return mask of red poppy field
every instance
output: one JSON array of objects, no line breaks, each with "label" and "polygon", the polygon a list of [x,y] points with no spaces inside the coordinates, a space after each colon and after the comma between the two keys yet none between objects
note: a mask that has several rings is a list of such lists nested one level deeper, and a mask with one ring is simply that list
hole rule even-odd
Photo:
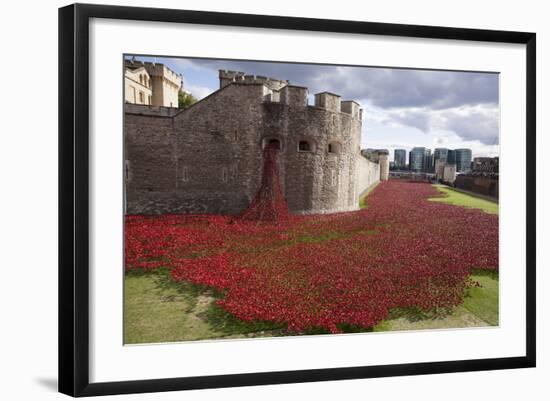
[{"label": "red poppy field", "polygon": [[268,322],[284,326],[288,333],[299,334],[315,328],[338,334],[347,327],[370,328],[387,318],[391,310],[398,308],[413,308],[424,312],[454,307],[463,303],[465,291],[480,284],[470,278],[472,269],[498,272],[498,215],[427,200],[440,195],[438,190],[429,184],[389,180],[378,185],[368,196],[368,208],[359,211],[326,215],[291,216],[279,223],[260,222],[228,216],[185,215],[127,216],[125,228],[125,255],[127,272],[168,269],[172,281],[196,284],[214,289],[219,296],[216,305],[243,322]]}]

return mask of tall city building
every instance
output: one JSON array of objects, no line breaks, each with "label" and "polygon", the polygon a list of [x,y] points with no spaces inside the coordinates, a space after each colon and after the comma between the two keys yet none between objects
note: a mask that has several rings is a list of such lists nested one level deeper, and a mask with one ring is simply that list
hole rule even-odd
[{"label": "tall city building", "polygon": [[472,153],[471,149],[455,149],[456,164],[456,168],[457,172],[467,172],[471,171]]},{"label": "tall city building", "polygon": [[434,165],[437,160],[443,160],[446,162],[447,162],[449,150],[446,148],[435,148],[434,153]]},{"label": "tall city building", "polygon": [[404,149],[395,149],[394,152],[394,158],[395,168],[398,169],[404,169],[406,165],[406,150]]},{"label": "tall city building", "polygon": [[452,164],[456,164],[456,151],[454,150],[448,149],[447,154],[447,163]]},{"label": "tall city building", "polygon": [[409,154],[409,167],[411,171],[418,172],[423,172],[425,163],[426,155],[426,147],[414,147]]},{"label": "tall city building", "polygon": [[424,172],[433,172],[433,157],[431,153],[431,149],[426,148],[425,153],[423,169]]}]

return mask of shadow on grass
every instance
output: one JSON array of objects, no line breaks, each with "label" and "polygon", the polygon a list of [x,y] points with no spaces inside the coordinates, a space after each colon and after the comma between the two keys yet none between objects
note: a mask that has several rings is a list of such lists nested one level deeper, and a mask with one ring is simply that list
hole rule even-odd
[{"label": "shadow on grass", "polygon": [[281,324],[265,321],[244,321],[237,318],[219,306],[215,302],[209,305],[206,311],[199,316],[204,317],[206,320],[214,330],[228,335],[256,333],[269,331],[271,335],[286,335],[286,324]]},{"label": "shadow on grass", "polygon": [[[331,334],[327,329],[315,327],[298,332],[289,332],[286,324],[266,321],[242,321],[219,306],[216,301],[223,298],[224,293],[202,285],[174,281],[171,277],[169,268],[165,267],[150,271],[134,270],[126,272],[126,278],[144,278],[149,284],[135,296],[146,302],[151,301],[175,305],[165,317],[175,322],[182,313],[201,324],[186,325],[183,330],[174,324],[161,336],[156,325],[166,321],[161,319],[158,323],[147,323],[152,320],[143,314],[143,322],[135,327],[137,336],[143,331],[144,338],[150,338],[151,333],[157,332],[157,338],[164,338],[165,333],[171,341],[184,341],[188,339],[270,337]],[[392,309],[385,320],[372,327],[364,327],[348,324],[340,324],[336,327],[344,333],[362,333],[401,330],[402,326],[408,329],[425,329],[435,327],[464,327],[456,324],[458,315],[466,313],[471,313],[491,325],[498,325],[498,272],[482,269],[472,269],[472,281],[480,285],[471,287],[466,291],[463,304],[456,310],[449,308],[442,308],[426,311],[416,307]],[[163,340],[147,341],[139,341],[139,335],[133,343],[146,342],[158,342]],[[182,298],[186,302],[179,302]]]},{"label": "shadow on grass", "polygon": [[[209,287],[186,282],[181,282],[173,280],[170,274],[170,269],[165,267],[152,270],[135,269],[126,272],[126,277],[142,278],[150,280],[154,286],[154,297],[163,302],[172,302],[176,300],[174,292],[185,299],[188,306],[182,312],[189,314],[194,313],[196,317],[206,323],[212,333],[218,333],[220,338],[227,336],[247,335],[257,333],[261,335],[269,334],[271,336],[287,335],[286,330],[286,324],[279,324],[271,322],[261,321],[254,321],[250,322],[241,320],[237,318],[216,304],[216,300],[220,299],[224,296],[223,292],[218,291]],[[196,309],[197,303],[200,297],[212,300],[202,312],[196,313]]]},{"label": "shadow on grass", "polygon": [[495,280],[499,280],[499,275],[498,271],[493,270],[476,268],[472,268],[470,271],[472,276],[480,276],[489,278]]}]

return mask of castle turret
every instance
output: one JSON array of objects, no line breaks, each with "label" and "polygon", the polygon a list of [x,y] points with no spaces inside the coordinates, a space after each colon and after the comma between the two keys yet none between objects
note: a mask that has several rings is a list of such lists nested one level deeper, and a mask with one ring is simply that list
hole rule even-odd
[{"label": "castle turret", "polygon": [[341,112],[341,97],[333,93],[327,92],[323,92],[315,94],[315,106],[328,110],[336,112]]},{"label": "castle turret", "polygon": [[389,178],[389,151],[385,149],[379,149],[381,150],[377,150],[378,157],[378,161],[380,166],[380,181],[387,181]]},{"label": "castle turret", "polygon": [[245,74],[244,72],[231,71],[223,70],[219,70],[219,75],[220,89],[228,85],[233,82],[238,82],[244,80]]},{"label": "castle turret", "polygon": [[[219,70],[220,89],[180,112],[148,110],[147,115],[126,108],[125,127],[127,177],[146,176],[148,181],[126,179],[127,211],[134,213],[207,213],[240,214],[248,208],[256,216],[273,218],[272,213],[286,212],[279,207],[285,203],[291,213],[331,213],[358,210],[359,196],[380,179],[385,180],[388,174],[388,153],[382,154],[380,164],[358,156],[361,140],[361,109],[358,103],[350,100],[342,101],[339,95],[327,91],[315,94],[315,105],[308,105],[308,88],[291,84],[287,81],[237,71]],[[261,155],[272,148],[277,150],[266,159],[262,159]],[[150,200],[162,195],[163,204]],[[263,184],[274,180],[278,181],[275,186]],[[208,149],[208,152],[196,152],[200,148]]]},{"label": "castle turret", "polygon": [[355,101],[351,100],[347,101],[342,101],[341,104],[341,111],[344,113],[350,114],[353,118],[360,120],[362,119],[362,110],[359,103]]},{"label": "castle turret", "polygon": [[127,94],[133,94],[134,91],[138,100],[130,101],[130,103],[141,104],[163,107],[178,108],[178,97],[179,91],[183,88],[182,83],[182,76],[173,71],[162,63],[152,63],[125,59],[125,70],[136,71],[142,68],[146,70],[147,74],[144,81],[136,81],[140,85],[139,89],[135,84],[126,85],[126,90]]},{"label": "castle turret", "polygon": [[308,92],[307,88],[298,86],[291,85],[287,85],[280,90],[279,95],[280,99],[280,103],[288,105],[298,106],[305,107],[307,104],[307,100]]}]

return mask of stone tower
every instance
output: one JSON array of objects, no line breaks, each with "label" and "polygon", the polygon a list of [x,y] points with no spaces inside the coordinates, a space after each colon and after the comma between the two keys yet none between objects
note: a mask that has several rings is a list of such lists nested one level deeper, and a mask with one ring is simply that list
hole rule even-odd
[{"label": "stone tower", "polygon": [[359,209],[359,196],[381,177],[382,169],[386,180],[389,171],[387,155],[381,164],[362,157],[360,153],[362,114],[360,104],[352,100],[343,101],[339,95],[328,92],[316,93],[313,105],[308,104],[308,88],[291,84],[287,81],[261,76],[248,75],[243,72],[219,70],[220,88],[190,107],[174,114],[163,114],[150,107],[132,105],[125,110],[126,197],[128,213],[156,214],[161,213],[207,213],[240,214],[249,206],[261,187],[264,149],[269,145],[277,148],[278,175],[281,191],[291,213],[300,214],[350,211]]},{"label": "stone tower", "polygon": [[380,180],[383,181],[387,181],[389,178],[389,151],[385,150],[379,150],[377,151],[378,155],[378,159],[380,167]]}]

